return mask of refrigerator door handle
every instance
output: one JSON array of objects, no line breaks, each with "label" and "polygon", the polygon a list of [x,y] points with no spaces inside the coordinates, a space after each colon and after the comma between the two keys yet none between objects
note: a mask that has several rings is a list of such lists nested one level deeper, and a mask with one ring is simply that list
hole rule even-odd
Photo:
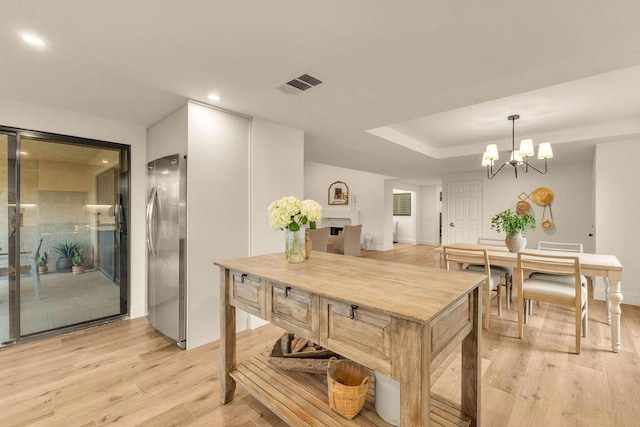
[{"label": "refrigerator door handle", "polygon": [[157,226],[154,215],[156,209],[157,199],[157,187],[153,187],[147,204],[146,217],[147,221],[147,245],[149,253],[153,256],[157,256],[156,237],[156,232]]}]

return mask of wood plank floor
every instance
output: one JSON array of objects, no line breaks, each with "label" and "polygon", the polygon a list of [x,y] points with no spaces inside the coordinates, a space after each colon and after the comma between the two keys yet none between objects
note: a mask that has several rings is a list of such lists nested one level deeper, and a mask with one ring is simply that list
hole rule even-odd
[{"label": "wood plank floor", "polygon": [[[285,426],[282,422],[239,386],[233,402],[224,406],[219,403],[219,343],[215,343],[188,351],[181,350],[150,328],[144,319],[136,319],[0,350],[0,426],[64,426],[137,425],[160,426],[188,425],[203,426]],[[574,342],[570,311],[541,304],[525,329],[525,340],[517,339],[516,323],[517,314],[513,309],[498,319],[493,305],[490,330],[483,332],[482,425],[490,426],[636,426],[640,417],[640,307],[624,305],[621,326],[623,350],[618,355],[610,352],[610,328],[606,325],[605,304],[599,301],[590,301],[589,337],[583,340],[582,355],[571,354]],[[256,330],[243,332],[238,337],[238,359],[243,360],[269,347],[282,334],[279,328],[269,325]],[[393,252],[363,252],[365,257],[434,266],[432,247],[397,244]],[[453,400],[459,400],[459,358],[454,355],[433,375],[434,391]]]}]

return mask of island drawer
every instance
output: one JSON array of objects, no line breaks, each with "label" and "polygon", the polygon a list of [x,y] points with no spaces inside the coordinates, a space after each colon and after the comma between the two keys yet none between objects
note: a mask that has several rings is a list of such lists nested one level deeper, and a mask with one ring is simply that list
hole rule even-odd
[{"label": "island drawer", "polygon": [[392,320],[388,314],[356,305],[329,299],[324,299],[322,306],[322,314],[326,316],[321,335],[326,334],[324,344],[328,347],[346,357],[368,362],[367,366],[383,373],[390,375],[391,371],[391,328]]},{"label": "island drawer", "polygon": [[230,293],[231,305],[232,305],[248,313],[265,318],[266,313],[265,306],[266,282],[260,278],[240,272],[231,272],[232,277]]},{"label": "island drawer", "polygon": [[289,331],[313,340],[317,343],[318,337],[318,305],[319,297],[309,292],[302,289],[275,282],[271,283],[271,302],[270,306],[271,316],[270,320],[275,324]]}]

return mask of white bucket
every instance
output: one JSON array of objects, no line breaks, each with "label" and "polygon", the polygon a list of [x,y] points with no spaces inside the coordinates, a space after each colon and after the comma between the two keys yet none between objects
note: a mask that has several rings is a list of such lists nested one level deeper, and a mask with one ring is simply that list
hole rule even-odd
[{"label": "white bucket", "polygon": [[373,250],[374,246],[374,238],[372,233],[366,233],[364,236],[364,249],[369,250]]},{"label": "white bucket", "polygon": [[392,378],[377,372],[375,372],[375,407],[376,411],[381,418],[388,423],[394,426],[400,426],[400,383]]}]

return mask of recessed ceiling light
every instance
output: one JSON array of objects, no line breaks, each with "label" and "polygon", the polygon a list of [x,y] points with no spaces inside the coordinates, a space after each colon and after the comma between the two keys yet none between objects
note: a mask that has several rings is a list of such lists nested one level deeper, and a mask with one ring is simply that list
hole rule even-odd
[{"label": "recessed ceiling light", "polygon": [[215,94],[209,94],[208,97],[209,100],[214,101],[220,101],[221,99],[221,97],[219,95]]},{"label": "recessed ceiling light", "polygon": [[21,36],[23,41],[29,44],[39,47],[43,47],[46,45],[45,41],[41,38],[32,34],[24,33],[22,33]]},{"label": "recessed ceiling light", "polygon": [[102,160],[103,165],[104,164],[108,164],[109,162],[106,160]]}]

